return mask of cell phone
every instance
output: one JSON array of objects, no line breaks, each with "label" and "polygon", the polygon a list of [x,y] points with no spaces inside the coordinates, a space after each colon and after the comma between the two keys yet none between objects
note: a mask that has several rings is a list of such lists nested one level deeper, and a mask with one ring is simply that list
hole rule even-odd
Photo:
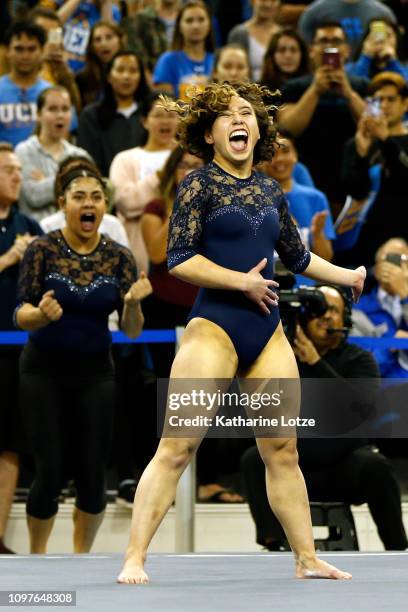
[{"label": "cell phone", "polygon": [[381,105],[381,101],[376,98],[368,98],[366,101],[367,103],[365,111],[365,114],[372,117],[378,117],[382,114]]},{"label": "cell phone", "polygon": [[337,48],[326,48],[323,52],[323,64],[332,67],[333,69],[337,69],[341,67],[340,53]]},{"label": "cell phone", "polygon": [[58,27],[59,28],[54,28],[48,31],[48,36],[47,38],[49,43],[55,45],[61,45],[63,41],[63,32],[62,28]]},{"label": "cell phone", "polygon": [[398,253],[387,253],[384,258],[384,261],[386,261],[395,265],[399,267],[403,267],[402,266],[403,261],[404,263],[408,260],[408,256]]},{"label": "cell phone", "polygon": [[387,32],[387,27],[385,23],[381,21],[373,21],[370,25],[370,34],[373,39],[377,42],[384,42],[386,38]]}]

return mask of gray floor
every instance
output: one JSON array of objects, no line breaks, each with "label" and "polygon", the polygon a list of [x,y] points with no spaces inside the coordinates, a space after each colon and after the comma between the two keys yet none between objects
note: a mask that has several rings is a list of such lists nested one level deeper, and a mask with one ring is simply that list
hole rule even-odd
[{"label": "gray floor", "polygon": [[[314,611],[346,612],[385,611],[401,612],[408,610],[408,553],[322,553],[321,558],[353,573],[353,580],[347,582],[325,581],[301,581],[293,579],[293,556],[288,553],[261,553],[257,554],[205,555],[151,555],[146,566],[153,583],[145,586],[127,586],[115,584],[115,578],[121,566],[121,555],[0,556],[0,590],[28,591],[33,590],[75,590],[77,594],[77,608],[91,612],[98,610],[117,612],[128,610],[155,612],[248,611]],[[28,609],[20,606],[12,609]]]}]

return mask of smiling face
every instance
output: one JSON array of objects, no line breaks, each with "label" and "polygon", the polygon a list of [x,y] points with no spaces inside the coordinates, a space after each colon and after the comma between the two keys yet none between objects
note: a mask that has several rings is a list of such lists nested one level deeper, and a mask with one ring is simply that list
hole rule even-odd
[{"label": "smiling face", "polygon": [[92,41],[92,48],[94,53],[102,63],[106,66],[116,53],[120,50],[121,44],[121,40],[114,30],[106,25],[101,25],[94,29]]},{"label": "smiling face", "polygon": [[259,129],[256,115],[251,104],[243,98],[236,96],[232,96],[229,105],[228,109],[220,112],[213,124],[211,129],[205,135],[206,142],[214,146],[214,160],[232,166],[241,166],[246,165],[252,167],[254,149],[260,137]]},{"label": "smiling face", "polygon": [[40,135],[52,140],[59,140],[68,136],[72,113],[71,108],[71,102],[68,92],[54,90],[47,93],[44,105],[38,112],[38,120],[40,127]]},{"label": "smiling face", "polygon": [[178,116],[176,112],[169,112],[164,109],[160,101],[157,101],[153,106],[147,116],[143,121],[143,125],[148,133],[148,137],[147,148],[152,149],[164,149],[173,147],[176,134],[179,122]]},{"label": "smiling face", "polygon": [[78,177],[71,182],[65,191],[64,195],[60,200],[60,205],[65,215],[67,229],[70,235],[83,242],[94,239],[97,234],[99,226],[106,211],[106,200],[104,192],[101,185],[98,180],[92,177]]},{"label": "smiling face", "polygon": [[220,55],[214,76],[217,81],[221,83],[227,81],[233,83],[239,81],[248,81],[250,69],[247,55],[244,49],[236,48],[228,48],[228,47],[220,51]]},{"label": "smiling face", "polygon": [[279,145],[272,159],[262,164],[262,170],[269,176],[282,183],[284,183],[291,179],[294,167],[297,161],[297,154],[293,144],[289,139],[283,138],[279,138]]}]

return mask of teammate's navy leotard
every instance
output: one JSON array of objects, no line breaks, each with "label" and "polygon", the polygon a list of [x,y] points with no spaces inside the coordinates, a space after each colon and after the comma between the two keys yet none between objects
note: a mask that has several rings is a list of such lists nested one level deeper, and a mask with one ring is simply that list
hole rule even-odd
[{"label": "teammate's navy leotard", "polygon": [[[237,271],[247,272],[265,257],[269,260],[261,274],[266,278],[273,278],[273,261],[275,248],[286,267],[295,273],[299,273],[306,269],[310,261],[310,254],[303,245],[298,232],[288,212],[287,204],[281,188],[275,180],[255,171],[246,179],[239,179],[229,174],[213,162],[186,176],[180,185],[170,223],[168,250],[168,265],[170,269],[199,253],[218,265]],[[263,314],[258,306],[239,291],[208,289],[201,288],[188,318],[201,317],[218,324],[229,336],[234,345],[241,367],[246,367],[256,359],[272,335],[280,320],[278,308],[272,306],[270,315]]]}]

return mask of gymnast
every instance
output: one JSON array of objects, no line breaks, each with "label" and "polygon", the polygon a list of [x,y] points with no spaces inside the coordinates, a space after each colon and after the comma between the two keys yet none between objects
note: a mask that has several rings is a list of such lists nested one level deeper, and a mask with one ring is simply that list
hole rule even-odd
[{"label": "gymnast", "polygon": [[[163,100],[163,104],[170,110],[177,110],[181,117],[180,142],[191,154],[203,157],[206,165],[188,175],[180,185],[170,224],[168,248],[168,266],[172,274],[201,288],[191,312],[180,347],[172,366],[170,385],[178,379],[231,379],[239,372],[240,378],[275,379],[299,379],[296,361],[279,319],[277,283],[273,281],[273,258],[275,248],[287,268],[321,282],[351,286],[355,302],[360,298],[366,274],[364,267],[350,270],[335,266],[306,250],[292,221],[281,188],[276,181],[253,170],[253,166],[273,155],[276,139],[272,108],[268,104],[271,94],[266,88],[253,83],[211,84],[202,92],[196,91],[189,106]],[[265,464],[268,498],[273,511],[281,523],[295,556],[295,574],[297,578],[351,579],[351,575],[316,558],[307,491],[298,463],[295,436],[289,438],[257,437],[259,452]],[[163,436],[156,453],[141,478],[135,496],[130,538],[123,568],[118,578],[119,583],[138,584],[150,582],[144,568],[148,545],[175,498],[177,482],[202,440],[191,435],[184,438]]]}]

